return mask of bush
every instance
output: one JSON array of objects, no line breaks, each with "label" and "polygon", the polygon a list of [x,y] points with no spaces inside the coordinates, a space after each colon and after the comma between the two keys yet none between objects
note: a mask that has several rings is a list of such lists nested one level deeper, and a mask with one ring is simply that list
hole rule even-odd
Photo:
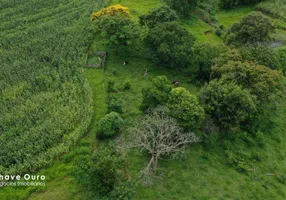
[{"label": "bush", "polygon": [[235,130],[241,126],[239,125],[251,123],[251,121],[256,115],[257,110],[256,105],[256,100],[255,96],[251,95],[248,90],[243,89],[239,86],[233,83],[225,83],[220,80],[213,80],[206,85],[200,90],[199,97],[200,101],[204,108],[206,114],[213,120],[216,125],[225,130]]},{"label": "bush", "polygon": [[98,193],[102,195],[106,195],[110,193],[118,183],[121,178],[120,170],[124,163],[122,157],[111,150],[106,148],[98,148],[94,153],[92,157],[93,164],[91,167],[90,172],[92,187],[96,193]]},{"label": "bush", "polygon": [[172,86],[170,82],[167,78],[166,76],[158,76],[152,80],[152,85],[148,87],[142,89],[143,100],[141,106],[141,110],[145,111],[146,109],[150,108],[154,108],[158,106],[158,105],[162,105],[165,104],[168,100],[168,96],[172,89]]},{"label": "bush", "polygon": [[119,4],[115,5],[113,5],[103,9],[97,12],[93,12],[91,15],[91,20],[93,21],[100,18],[100,17],[105,16],[111,16],[118,15],[129,16],[129,10],[128,8],[123,6]]},{"label": "bush", "polygon": [[229,44],[245,44],[263,42],[269,40],[269,35],[273,28],[272,24],[269,18],[261,13],[262,12],[252,12],[241,19],[240,22],[233,24],[231,28],[228,31],[226,35],[226,43]]},{"label": "bush", "polygon": [[175,11],[170,8],[169,6],[164,5],[156,9],[150,10],[147,14],[139,16],[139,19],[140,25],[144,25],[150,28],[154,28],[157,25],[161,23],[166,22],[176,21],[178,18],[178,17]]},{"label": "bush", "polygon": [[145,39],[145,43],[150,49],[153,55],[152,59],[156,62],[167,67],[178,69],[184,68],[189,66],[191,62],[193,55],[192,47],[195,39],[194,36],[189,33],[189,31],[176,22],[166,22],[161,24],[160,24],[151,30]]},{"label": "bush", "polygon": [[198,1],[199,0],[165,0],[167,4],[179,14],[184,17],[190,17],[192,12],[191,11],[195,9],[197,7]]},{"label": "bush", "polygon": [[130,90],[131,88],[131,82],[130,81],[126,81],[124,84],[123,89],[126,90]]},{"label": "bush", "polygon": [[123,120],[118,113],[114,112],[111,112],[99,120],[98,125],[98,131],[99,135],[98,136],[102,138],[105,138],[114,136],[118,132],[120,128],[123,123]]},{"label": "bush", "polygon": [[136,190],[134,182],[128,181],[124,183],[123,183],[118,186],[115,187],[111,194],[111,197],[117,200],[132,200],[134,197],[136,193]]},{"label": "bush", "polygon": [[170,115],[179,121],[183,126],[188,127],[192,127],[196,125],[203,118],[204,114],[203,108],[200,106],[198,101],[195,95],[193,95],[186,89],[182,87],[176,87],[178,88],[173,88],[171,92],[170,93],[168,102],[167,106],[170,110]]},{"label": "bush", "polygon": [[113,81],[108,81],[107,84],[107,90],[106,88],[107,92],[115,92],[115,82]]},{"label": "bush", "polygon": [[122,99],[115,94],[109,94],[107,97],[107,106],[108,112],[114,112],[123,113],[123,103]]}]

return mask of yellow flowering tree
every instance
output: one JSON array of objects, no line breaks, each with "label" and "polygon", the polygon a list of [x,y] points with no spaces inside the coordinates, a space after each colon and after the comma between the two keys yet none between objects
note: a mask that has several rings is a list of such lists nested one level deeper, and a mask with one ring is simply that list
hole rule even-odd
[{"label": "yellow flowering tree", "polygon": [[100,17],[105,16],[113,16],[119,14],[125,16],[129,16],[129,8],[127,7],[125,7],[119,4],[115,5],[113,5],[103,9],[97,12],[93,12],[91,15],[91,20],[93,21],[100,18]]}]

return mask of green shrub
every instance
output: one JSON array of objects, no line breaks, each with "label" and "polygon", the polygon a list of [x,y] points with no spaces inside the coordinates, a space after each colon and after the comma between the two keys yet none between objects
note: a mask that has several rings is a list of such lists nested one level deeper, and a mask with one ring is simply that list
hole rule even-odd
[{"label": "green shrub", "polygon": [[115,92],[115,82],[113,81],[108,81],[107,84],[107,90],[106,88],[107,92]]},{"label": "green shrub", "polygon": [[100,147],[100,148],[96,150],[92,156],[92,161],[93,163],[90,169],[90,173],[89,174],[91,178],[92,189],[97,193],[104,196],[108,195],[114,188],[122,177],[121,176],[120,170],[122,167],[124,162],[121,156],[112,150],[105,147],[104,148]]},{"label": "green shrub", "polygon": [[139,19],[140,25],[144,25],[150,28],[154,28],[157,25],[164,22],[169,22],[174,21],[178,19],[178,17],[175,11],[170,8],[169,6],[165,5],[163,5],[163,6],[149,11],[147,14],[139,16]]},{"label": "green shrub", "polygon": [[111,112],[99,120],[98,125],[98,136],[102,138],[106,138],[114,136],[118,132],[120,128],[123,123],[123,120],[118,113],[114,112]]},{"label": "green shrub", "polygon": [[248,44],[255,43],[264,42],[270,39],[270,38],[269,34],[272,32],[273,28],[271,21],[269,18],[260,12],[253,12],[243,17],[238,23],[234,23],[230,29],[228,31],[226,35],[226,43],[229,44]]},{"label": "green shrub", "polygon": [[125,82],[123,88],[125,90],[130,90],[131,88],[131,82],[129,80]]},{"label": "green shrub", "polygon": [[135,183],[130,181],[128,181],[126,182],[121,184],[115,187],[111,194],[111,197],[117,200],[132,200],[134,197],[136,193]]},{"label": "green shrub", "polygon": [[120,100],[120,97],[115,94],[109,94],[107,97],[107,106],[108,112],[114,112],[123,113],[123,102],[121,98]]}]

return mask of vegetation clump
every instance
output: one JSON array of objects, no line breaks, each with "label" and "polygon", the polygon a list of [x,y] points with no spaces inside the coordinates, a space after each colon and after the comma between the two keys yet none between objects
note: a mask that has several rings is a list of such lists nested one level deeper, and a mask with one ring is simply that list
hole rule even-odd
[{"label": "vegetation clump", "polygon": [[246,16],[241,19],[240,22],[233,24],[231,28],[228,31],[226,35],[226,43],[229,44],[248,44],[262,42],[269,40],[269,35],[273,29],[273,26],[269,18],[260,12],[252,12]]},{"label": "vegetation clump", "polygon": [[91,20],[93,21],[97,19],[99,19],[104,16],[113,16],[117,15],[124,16],[129,16],[130,12],[128,7],[125,7],[119,4],[115,5],[113,5],[96,12],[93,12],[91,15]]},{"label": "vegetation clump", "polygon": [[118,132],[120,128],[123,123],[123,120],[118,113],[114,112],[111,112],[99,120],[98,125],[98,131],[99,135],[97,135],[101,138],[106,138],[114,136]]},{"label": "vegetation clump", "polygon": [[190,65],[193,54],[192,47],[194,44],[195,39],[193,35],[189,33],[189,31],[184,28],[176,22],[167,22],[160,24],[151,30],[145,39],[146,45],[150,48],[152,55],[153,60],[157,63],[173,69],[180,69],[188,67]]},{"label": "vegetation clump", "polygon": [[140,25],[145,26],[146,26],[151,29],[161,23],[175,21],[179,18],[178,17],[175,11],[170,8],[169,6],[165,5],[162,6],[156,9],[151,10],[146,14],[139,16],[139,21]]}]

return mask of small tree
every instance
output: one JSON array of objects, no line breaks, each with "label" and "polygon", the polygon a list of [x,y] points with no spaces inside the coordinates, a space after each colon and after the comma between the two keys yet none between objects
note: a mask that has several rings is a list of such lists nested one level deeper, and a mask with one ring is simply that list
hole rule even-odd
[{"label": "small tree", "polygon": [[190,12],[193,10],[197,7],[198,1],[199,0],[165,0],[167,4],[179,14],[183,16],[184,17],[190,17],[192,13]]},{"label": "small tree", "polygon": [[91,15],[91,20],[93,21],[97,19],[99,19],[103,16],[111,16],[118,15],[125,16],[129,16],[130,13],[128,8],[123,6],[119,4],[115,5],[113,5],[103,9],[97,12],[93,12]]},{"label": "small tree", "polygon": [[221,80],[212,80],[209,84],[205,85],[201,90],[199,95],[199,99],[204,108],[206,114],[214,121],[216,125],[225,130],[234,129],[238,127],[243,123],[249,122],[255,115],[257,110],[256,105],[256,101],[255,96],[251,95],[248,90],[243,89],[239,86],[234,83],[225,83]]},{"label": "small tree", "polygon": [[228,31],[226,37],[226,41],[229,45],[231,43],[236,44],[243,43],[241,44],[254,43],[266,41],[269,37],[270,32],[274,29],[269,18],[264,15],[260,12],[252,12],[246,16],[241,19],[239,23],[237,23],[233,24],[231,28]]},{"label": "small tree", "polygon": [[158,106],[159,105],[165,104],[168,100],[168,96],[171,90],[172,90],[172,86],[166,76],[158,76],[152,80],[152,85],[143,89],[142,91],[143,99],[141,106],[141,109],[144,111],[149,108],[154,108]]},{"label": "small tree", "polygon": [[195,38],[190,34],[188,30],[187,30],[181,26],[176,22],[166,22],[159,25],[152,29],[151,30],[145,40],[146,45],[150,48],[154,56],[152,57],[154,61],[168,67],[175,68],[182,68],[186,67],[191,63],[191,59],[193,54],[192,47],[194,43]]},{"label": "small tree", "polygon": [[103,39],[103,43],[107,45],[109,45],[115,48],[115,52],[117,53],[118,52],[118,48],[121,44],[122,45],[126,46],[131,44],[133,40],[134,40],[139,37],[140,31],[139,27],[129,18],[127,17],[123,17],[119,15],[116,15],[112,16],[103,16],[97,21],[96,21],[98,29],[101,33],[101,35]]},{"label": "small tree", "polygon": [[196,123],[197,123],[202,119],[204,114],[203,109],[199,104],[199,103],[195,95],[193,95],[186,89],[182,87],[173,88],[170,94],[169,99],[167,106],[170,110],[170,115],[178,120],[183,126],[190,127],[194,127]]},{"label": "small tree", "polygon": [[133,148],[138,148],[142,151],[150,154],[151,158],[146,168],[143,172],[144,174],[148,175],[156,173],[158,161],[162,156],[170,155],[174,153],[182,153],[186,147],[186,145],[195,142],[199,142],[199,138],[193,133],[184,133],[182,129],[178,125],[175,119],[168,117],[168,109],[162,107],[150,110],[149,114],[148,114],[137,120],[135,124],[129,129],[128,133],[124,139],[122,138],[119,144],[120,148],[128,149]]},{"label": "small tree", "polygon": [[115,135],[117,133],[121,126],[123,122],[123,120],[118,113],[114,112],[111,112],[99,120],[98,125],[98,129],[99,137],[111,137]]},{"label": "small tree", "polygon": [[169,22],[174,21],[178,19],[178,17],[175,11],[170,8],[169,6],[164,5],[156,9],[150,10],[147,14],[139,16],[139,21],[141,25],[144,25],[148,27],[148,28],[152,28],[161,23],[165,22]]},{"label": "small tree", "polygon": [[109,149],[100,147],[100,148],[95,151],[92,157],[92,160],[93,164],[92,164],[90,169],[91,183],[95,192],[101,194],[101,195],[105,195],[111,192],[118,183],[121,177],[120,169],[123,167],[124,162],[121,156],[118,154]]}]

